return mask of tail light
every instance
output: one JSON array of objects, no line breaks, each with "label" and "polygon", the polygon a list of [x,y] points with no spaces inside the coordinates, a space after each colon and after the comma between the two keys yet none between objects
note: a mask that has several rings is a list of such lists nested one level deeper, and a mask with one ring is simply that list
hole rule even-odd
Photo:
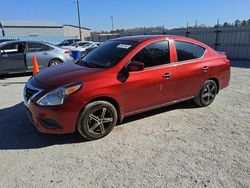
[{"label": "tail light", "polygon": [[70,54],[69,55],[72,53],[68,50],[63,52],[66,54]]},{"label": "tail light", "polygon": [[219,53],[226,56],[227,55],[226,52],[222,51],[216,51]]},{"label": "tail light", "polygon": [[230,60],[227,59],[225,62],[227,65],[231,66],[231,64]]}]

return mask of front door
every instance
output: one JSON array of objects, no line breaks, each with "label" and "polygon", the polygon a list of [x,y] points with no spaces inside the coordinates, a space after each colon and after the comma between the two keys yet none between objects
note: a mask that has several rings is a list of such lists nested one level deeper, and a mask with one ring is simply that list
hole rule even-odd
[{"label": "front door", "polygon": [[153,108],[158,106],[163,105],[174,100],[175,96],[175,90],[176,84],[174,76],[175,72],[175,65],[170,64],[170,60],[169,47],[168,41],[161,41],[149,45],[144,48],[140,51],[133,57],[131,61],[138,61],[144,63],[145,67],[143,71],[134,72],[130,72],[127,80],[122,86],[123,103],[124,109],[125,114],[128,115]]},{"label": "front door", "polygon": [[28,69],[27,68],[25,60],[25,44],[21,42],[13,42],[11,43],[1,47],[0,52],[0,73],[2,74],[13,73],[17,73],[24,72]]}]

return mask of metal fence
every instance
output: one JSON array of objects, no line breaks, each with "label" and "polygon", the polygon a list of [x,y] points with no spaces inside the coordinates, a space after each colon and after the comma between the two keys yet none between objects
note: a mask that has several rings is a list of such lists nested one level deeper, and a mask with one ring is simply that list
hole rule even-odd
[{"label": "metal fence", "polygon": [[34,41],[39,41],[48,42],[53,44],[57,44],[61,42],[66,39],[70,39],[75,38],[77,37],[67,36],[45,36],[36,35],[32,36],[4,36],[6,37],[0,36],[0,40],[3,39],[13,39],[17,40]]},{"label": "metal fence", "polygon": [[147,34],[145,35],[162,34],[173,35],[184,36],[196,39],[206,44],[219,51],[223,51],[227,53],[227,55],[230,59],[237,60],[250,60],[250,26],[242,26],[238,27],[231,27],[225,28],[221,27],[215,28],[184,28],[180,29],[166,30],[159,32],[141,32],[113,34],[101,34],[98,35],[96,34],[87,39],[92,41],[101,42],[114,38],[125,36]]}]

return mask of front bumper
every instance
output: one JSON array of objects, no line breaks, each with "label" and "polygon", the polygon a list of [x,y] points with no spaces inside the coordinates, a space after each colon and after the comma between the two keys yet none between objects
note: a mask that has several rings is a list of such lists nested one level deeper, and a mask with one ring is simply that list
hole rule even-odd
[{"label": "front bumper", "polygon": [[[43,90],[38,88],[33,85],[29,85],[28,82],[24,89],[24,102],[27,109],[27,113],[31,121],[35,126],[39,132],[53,134],[62,134],[71,133],[75,132],[78,118],[79,114],[81,110],[85,105],[85,104],[77,94],[77,93],[68,97],[64,102],[64,104],[56,106],[46,107],[37,105],[36,102],[40,97],[43,93]],[[27,100],[27,96],[31,95],[30,90],[27,94],[27,87],[33,91],[38,91],[34,94]]]},{"label": "front bumper", "polygon": [[35,126],[39,132],[45,133],[56,134],[62,134],[71,133],[75,132],[76,128],[77,121],[79,113],[81,110],[82,106],[78,103],[69,104],[68,100],[67,103],[59,106],[51,107],[42,107],[32,102],[29,102],[26,107],[27,107],[27,113],[31,121]]}]

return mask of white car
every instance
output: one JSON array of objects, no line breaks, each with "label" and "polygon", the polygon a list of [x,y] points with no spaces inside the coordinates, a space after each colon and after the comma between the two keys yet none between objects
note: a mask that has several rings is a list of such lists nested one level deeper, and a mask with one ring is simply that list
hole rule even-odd
[{"label": "white car", "polygon": [[82,42],[77,42],[72,44],[72,45],[65,47],[67,46],[63,47],[61,47],[67,49],[71,51],[78,51],[85,52],[86,49],[94,47],[97,47],[98,45],[97,43],[90,41],[80,41]]}]

